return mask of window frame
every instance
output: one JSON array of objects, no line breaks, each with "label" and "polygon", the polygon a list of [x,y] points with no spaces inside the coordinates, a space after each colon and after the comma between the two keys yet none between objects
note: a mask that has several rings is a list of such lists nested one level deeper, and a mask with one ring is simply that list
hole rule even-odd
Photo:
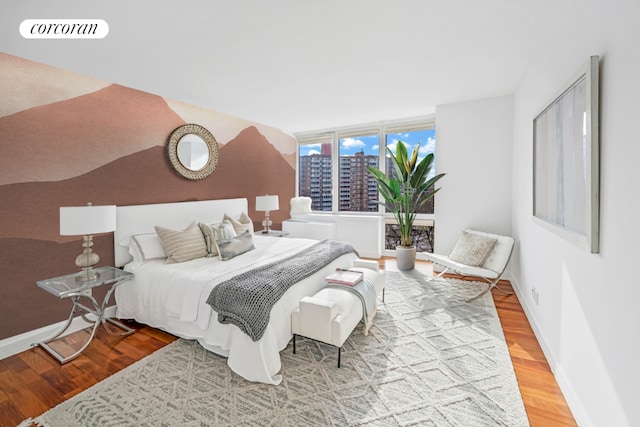
[{"label": "window frame", "polygon": [[340,210],[340,141],[347,138],[353,137],[372,136],[376,136],[378,141],[378,163],[380,166],[380,146],[383,145],[379,128],[369,127],[371,128],[364,128],[354,131],[348,131],[336,132],[334,133],[335,141],[334,140],[337,155],[334,164],[336,172],[337,182],[336,180],[337,192],[335,186],[333,189],[337,199],[335,206],[334,213],[351,215],[355,214],[359,215],[361,214],[374,215],[380,213],[380,206],[377,212],[365,211],[360,211]]},{"label": "window frame", "polygon": [[336,175],[335,160],[334,162],[335,143],[334,136],[328,132],[322,132],[324,133],[319,133],[304,139],[303,144],[296,138],[297,141],[296,146],[296,159],[295,182],[295,195],[299,197],[300,191],[300,145],[310,145],[331,143],[331,163],[332,163],[331,167],[332,195],[332,211],[316,210],[312,210],[313,213],[333,213],[336,205],[335,196],[334,178]]}]

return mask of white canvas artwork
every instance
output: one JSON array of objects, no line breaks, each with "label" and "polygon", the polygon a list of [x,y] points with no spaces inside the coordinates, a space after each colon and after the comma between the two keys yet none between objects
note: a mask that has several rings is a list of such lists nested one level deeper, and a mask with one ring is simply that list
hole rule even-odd
[{"label": "white canvas artwork", "polygon": [[591,58],[571,84],[542,111],[534,120],[534,145],[533,210],[534,220],[543,226],[594,253],[598,252],[599,173],[598,108],[598,56]]}]

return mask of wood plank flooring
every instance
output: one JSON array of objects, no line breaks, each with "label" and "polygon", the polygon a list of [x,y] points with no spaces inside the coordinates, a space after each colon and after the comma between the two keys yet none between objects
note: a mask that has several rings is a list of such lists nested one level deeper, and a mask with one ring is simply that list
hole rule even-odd
[{"label": "wood plank flooring", "polygon": [[[515,294],[507,295],[494,289],[492,293],[501,323],[523,399],[528,417],[532,426],[573,426],[577,425],[529,323]],[[504,282],[499,285],[504,290],[513,291],[510,283]]]},{"label": "wood plank flooring", "polygon": [[[120,338],[109,335],[100,327],[95,339],[82,355],[62,366],[40,348],[31,349],[0,361],[0,427],[15,426],[23,420],[40,414],[98,382],[141,359],[175,340],[174,336],[150,327],[129,322],[130,326],[138,330],[127,338]],[[577,425],[558,386],[519,302],[515,294],[508,296],[494,289],[493,296],[502,325],[531,427],[572,426]],[[79,339],[84,332],[80,331],[65,338],[69,340]],[[510,290],[510,284],[504,281],[500,287]]]}]

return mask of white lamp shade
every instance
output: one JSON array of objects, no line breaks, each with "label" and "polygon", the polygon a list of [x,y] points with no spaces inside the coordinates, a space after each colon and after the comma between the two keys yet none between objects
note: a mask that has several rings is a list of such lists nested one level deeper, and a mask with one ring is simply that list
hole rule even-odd
[{"label": "white lamp shade", "polygon": [[116,229],[116,205],[102,206],[94,206],[67,207],[60,207],[60,235],[90,235],[102,233],[111,232]]},{"label": "white lamp shade", "polygon": [[278,195],[267,195],[263,196],[256,196],[256,211],[273,211],[279,209],[279,204]]}]

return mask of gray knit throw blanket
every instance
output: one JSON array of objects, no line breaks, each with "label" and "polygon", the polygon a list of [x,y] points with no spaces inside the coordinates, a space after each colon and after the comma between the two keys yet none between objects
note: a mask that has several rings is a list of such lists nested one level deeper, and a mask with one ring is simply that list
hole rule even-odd
[{"label": "gray knit throw blanket", "polygon": [[359,254],[349,243],[330,240],[323,240],[296,254],[275,262],[249,270],[219,284],[213,288],[207,302],[218,314],[218,322],[225,324],[235,324],[255,342],[263,336],[268,324],[272,307],[291,286],[315,273],[340,256],[349,253]]}]

